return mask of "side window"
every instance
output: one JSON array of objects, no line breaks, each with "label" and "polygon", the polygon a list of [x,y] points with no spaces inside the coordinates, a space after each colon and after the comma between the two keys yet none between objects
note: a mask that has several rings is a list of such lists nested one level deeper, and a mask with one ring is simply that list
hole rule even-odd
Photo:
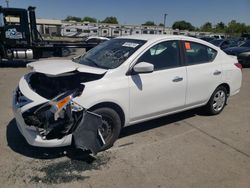
[{"label": "side window", "polygon": [[186,59],[188,65],[198,64],[205,63],[213,61],[217,54],[217,51],[205,45],[204,45],[197,43],[185,41],[184,44],[184,48]]},{"label": "side window", "polygon": [[146,62],[150,63],[154,65],[154,70],[161,70],[169,68],[178,67],[180,64],[179,50],[179,46],[178,41],[165,41],[167,42],[162,42],[152,47],[148,50],[139,58],[137,62]]}]

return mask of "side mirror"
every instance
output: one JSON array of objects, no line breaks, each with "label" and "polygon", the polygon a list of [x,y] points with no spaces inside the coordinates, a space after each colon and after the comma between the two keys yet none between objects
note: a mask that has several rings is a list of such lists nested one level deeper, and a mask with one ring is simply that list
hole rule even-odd
[{"label": "side mirror", "polygon": [[154,65],[150,63],[145,62],[141,62],[137,64],[133,67],[133,71],[137,73],[150,73],[154,71]]}]

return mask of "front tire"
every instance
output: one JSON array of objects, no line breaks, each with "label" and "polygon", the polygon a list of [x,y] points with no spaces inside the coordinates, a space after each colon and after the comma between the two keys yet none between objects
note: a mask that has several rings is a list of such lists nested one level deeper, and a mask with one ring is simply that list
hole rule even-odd
[{"label": "front tire", "polygon": [[108,149],[113,146],[114,143],[118,138],[119,137],[122,125],[120,117],[118,113],[114,110],[110,108],[106,107],[101,107],[103,108],[100,108],[93,110],[93,113],[95,113],[102,116],[103,123],[102,125],[101,132],[106,143],[101,149],[101,151],[107,150]]},{"label": "front tire", "polygon": [[216,115],[220,113],[221,113],[225,106],[227,101],[227,90],[224,86],[220,86],[216,88],[216,89],[212,95],[210,99],[205,107],[207,111],[210,115]]}]

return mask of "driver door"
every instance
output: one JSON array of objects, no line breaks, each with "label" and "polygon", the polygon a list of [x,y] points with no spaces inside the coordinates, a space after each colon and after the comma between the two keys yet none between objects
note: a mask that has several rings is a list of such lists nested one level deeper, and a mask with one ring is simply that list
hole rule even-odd
[{"label": "driver door", "polygon": [[155,45],[146,51],[137,61],[137,63],[144,62],[150,63],[154,65],[154,71],[151,73],[133,73],[129,76],[130,94],[130,122],[138,122],[142,120],[149,119],[174,111],[181,109],[185,104],[186,89],[187,83],[186,67],[182,65],[180,55],[179,41],[164,41],[166,42],[161,42]]}]

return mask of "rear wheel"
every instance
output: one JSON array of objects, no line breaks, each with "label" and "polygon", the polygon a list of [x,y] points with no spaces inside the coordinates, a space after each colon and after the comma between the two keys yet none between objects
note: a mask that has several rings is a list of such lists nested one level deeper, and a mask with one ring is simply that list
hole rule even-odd
[{"label": "rear wheel", "polygon": [[215,115],[220,113],[224,108],[226,104],[227,100],[227,89],[223,86],[219,86],[214,92],[211,97],[206,106],[205,106],[208,113],[212,115]]},{"label": "rear wheel", "polygon": [[114,142],[118,139],[121,129],[121,120],[119,114],[114,110],[110,108],[104,107],[102,108],[100,108],[93,110],[93,113],[95,113],[102,116],[102,122],[103,120],[102,126],[100,132],[101,132],[106,144],[101,148],[101,151],[108,149],[113,146]]}]

